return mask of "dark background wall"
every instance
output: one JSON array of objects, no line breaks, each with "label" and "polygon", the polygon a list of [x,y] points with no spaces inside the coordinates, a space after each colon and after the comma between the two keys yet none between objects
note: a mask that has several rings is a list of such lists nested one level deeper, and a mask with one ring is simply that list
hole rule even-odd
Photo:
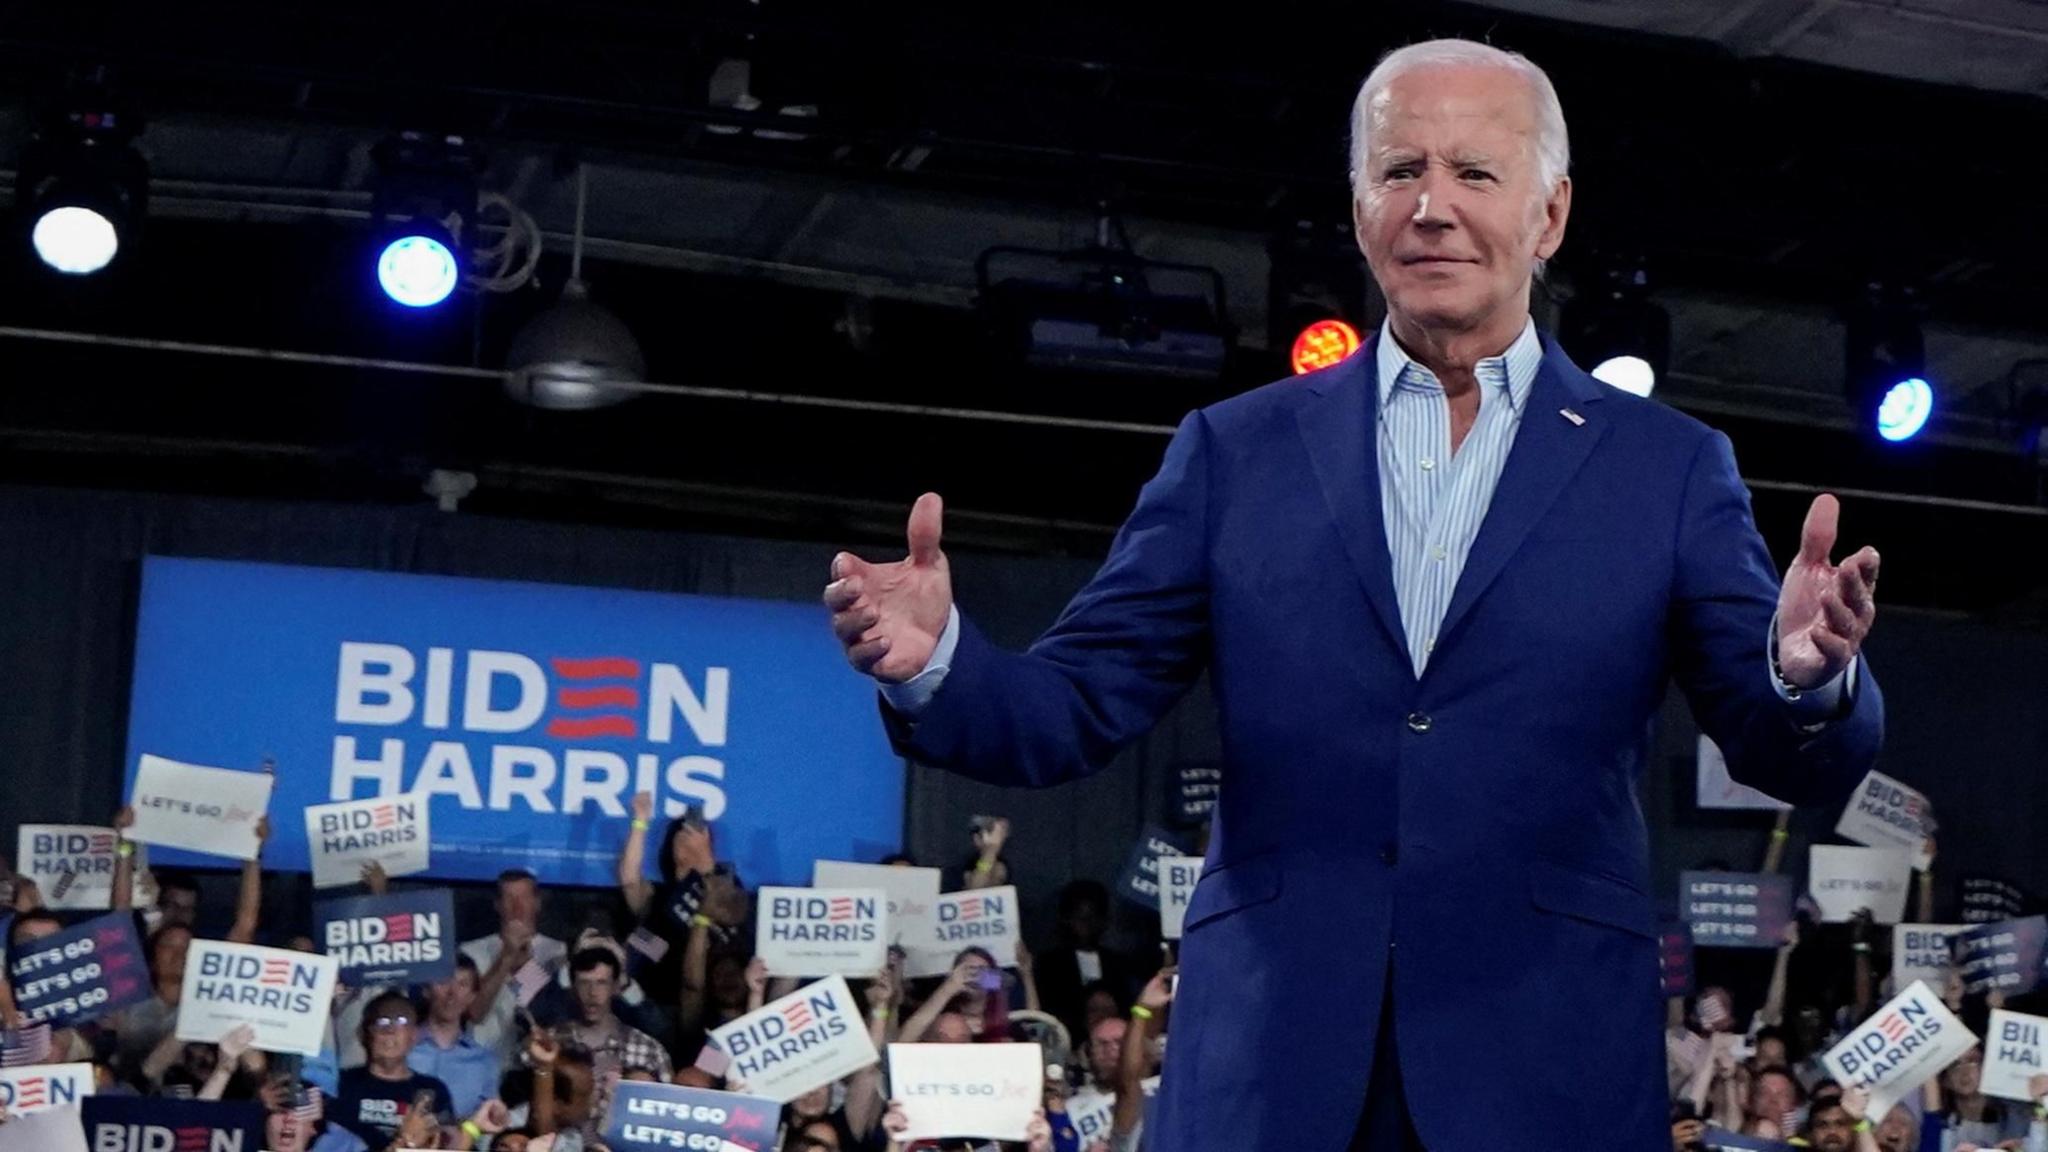
[{"label": "dark background wall", "polygon": [[[708,536],[509,520],[412,508],[246,501],[0,486],[0,826],[0,845],[10,852],[22,822],[104,822],[121,802],[128,678],[140,558],[155,553],[812,601],[837,544]],[[1989,871],[2048,892],[2048,857],[2037,848],[2037,830],[2048,825],[2048,791],[2038,784],[2048,751],[2048,635],[1901,609],[1886,609],[1867,650],[1890,701],[1888,745],[1881,767],[1930,794],[1942,822],[1938,863],[1944,916],[1960,871]],[[1010,856],[1025,900],[1029,934],[1040,941],[1050,933],[1053,893],[1069,878],[1089,875],[1112,883],[1141,824],[1163,817],[1175,764],[1217,756],[1213,705],[1200,687],[1153,733],[1095,778],[1041,792],[1003,790],[912,767],[905,845],[922,863],[956,866],[967,856],[967,819],[980,813],[1008,815],[1017,828]],[[1699,812],[1692,803],[1695,729],[1675,694],[1663,710],[1643,790],[1660,892],[1673,893],[1677,871],[1712,859],[1754,868],[1767,844],[1769,814]],[[1000,644],[1027,644],[1094,570],[1094,560],[952,552],[959,601]],[[281,878],[268,896],[265,925],[283,932],[305,915],[302,882]],[[1801,872],[1807,843],[1828,837],[1836,812],[1800,812],[1785,867]],[[1120,912],[1119,930],[1134,947],[1150,937],[1152,919],[1127,907]],[[230,895],[225,876],[208,882],[212,905]],[[558,906],[556,928],[568,932],[580,910]],[[466,895],[466,913],[483,914],[479,892]]]}]

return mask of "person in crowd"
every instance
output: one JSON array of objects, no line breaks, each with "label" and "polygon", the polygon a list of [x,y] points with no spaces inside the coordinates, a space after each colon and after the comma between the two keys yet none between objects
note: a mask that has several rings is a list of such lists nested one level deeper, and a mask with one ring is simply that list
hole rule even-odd
[{"label": "person in crowd", "polygon": [[2025,1109],[1986,1095],[1982,1090],[1982,1047],[1972,1048],[1923,1085],[1924,1112],[1920,1144],[1921,1152],[1956,1152],[1961,1145],[1972,1144],[1987,1148],[2023,1141],[2028,1134],[2030,1118]]},{"label": "person in crowd", "polygon": [[986,1041],[1007,1040],[1007,1004],[1002,991],[1002,971],[988,951],[976,946],[960,951],[952,968],[922,1005],[903,1025],[899,1043],[917,1043],[929,1033],[943,1013],[959,1017],[973,1038]]},{"label": "person in crowd", "polygon": [[382,1149],[398,1134],[399,1128],[423,1097],[427,1099],[437,1126],[455,1123],[449,1087],[437,1078],[416,1072],[407,1062],[418,1042],[418,1009],[403,993],[385,992],[368,1001],[361,1024],[361,1040],[369,1056],[366,1066],[341,1071],[337,1098],[327,1109],[337,1122],[374,1149]]},{"label": "person in crowd", "polygon": [[499,929],[493,934],[464,942],[460,947],[482,974],[473,1015],[475,1040],[495,1053],[502,1067],[510,1062],[518,1046],[517,1015],[520,1004],[514,978],[530,961],[551,972],[568,954],[565,943],[538,931],[543,905],[541,886],[532,872],[514,868],[498,876],[495,905]]},{"label": "person in crowd", "polygon": [[1122,1064],[1122,1052],[1129,1026],[1123,1018],[1109,1018],[1101,1021],[1088,1033],[1087,1058],[1091,1086],[1101,1091],[1115,1091]]},{"label": "person in crowd", "polygon": [[[637,793],[632,800],[632,822],[618,864],[618,879],[622,900],[637,923],[660,938],[668,947],[661,961],[643,966],[639,979],[653,1002],[672,1005],[679,1000],[686,947],[694,919],[703,909],[707,878],[721,871],[714,850],[712,829],[695,806],[668,821],[656,863],[662,883],[654,886],[645,877],[646,842],[656,804],[652,793]],[[712,944],[730,948],[738,939],[738,927],[714,923],[710,927]]]},{"label": "person in crowd", "polygon": [[1159,1071],[1153,1040],[1165,1034],[1169,1009],[1174,999],[1176,969],[1168,968],[1159,970],[1145,985],[1131,1011],[1129,1025],[1119,1046],[1119,1064],[1115,1085],[1116,1100],[1107,1152],[1132,1152],[1142,1145],[1146,1098],[1145,1081]]},{"label": "person in crowd", "polygon": [[[912,1141],[902,1138],[901,1134],[908,1130],[909,1120],[901,1100],[890,1100],[881,1125],[890,1136],[889,1149],[893,1152],[952,1152],[955,1143],[928,1140]],[[1027,1141],[1022,1145],[1009,1145],[1004,1147],[1021,1148],[1026,1152],[1054,1152],[1052,1131],[1041,1108],[1036,1111],[1027,1129]],[[979,1152],[995,1148],[994,1144],[977,1145],[962,1140],[958,1146]]]},{"label": "person in crowd", "polygon": [[503,1067],[495,1051],[479,1043],[468,1020],[477,1000],[481,977],[475,962],[468,954],[457,954],[455,971],[450,979],[430,985],[427,995],[427,1017],[416,1044],[406,1061],[416,1073],[440,1079],[449,1089],[452,1108],[458,1115],[468,1115],[496,1096]]},{"label": "person in crowd", "polygon": [[[613,1082],[607,1078],[629,1066],[642,1066],[653,1069],[660,1080],[667,1081],[674,1070],[667,1049],[655,1038],[620,1021],[612,1006],[624,974],[623,949],[612,941],[583,948],[572,956],[569,968],[580,1017],[559,1030],[557,1038],[568,1047],[587,1053],[601,1085]],[[595,1106],[601,1113],[608,1101],[609,1094],[601,1091]]]},{"label": "person in crowd", "polygon": [[1108,996],[1105,1015],[1120,1016],[1137,981],[1137,965],[1124,953],[1106,946],[1103,938],[1109,924],[1110,893],[1100,881],[1078,878],[1061,888],[1057,906],[1057,944],[1036,959],[1036,976],[1045,1009],[1066,1025],[1073,1036],[1086,1035],[1100,1017],[1092,1000],[1098,989]]},{"label": "person in crowd", "polygon": [[147,1090],[152,1087],[143,1074],[143,1065],[150,1055],[174,1030],[181,1000],[186,959],[193,936],[191,928],[181,924],[164,924],[151,933],[143,945],[152,985],[152,997],[121,1012],[114,1026],[119,1035],[117,1063],[138,1089]]},{"label": "person in crowd", "polygon": [[509,1112],[508,1127],[524,1127],[535,1137],[552,1137],[553,1152],[579,1152],[596,1142],[604,1117],[597,1104],[600,1087],[590,1053],[567,1047],[547,1029],[533,1029],[528,1035],[522,1058],[532,1077],[531,1100]]},{"label": "person in crowd", "polygon": [[683,947],[682,980],[679,1001],[677,1036],[686,1051],[700,1046],[706,1032],[744,1015],[749,994],[744,975],[747,958],[731,946],[717,944],[721,938],[738,939],[738,931],[748,918],[747,896],[736,875],[715,869],[703,878],[704,893],[700,910],[690,915],[687,939]]}]

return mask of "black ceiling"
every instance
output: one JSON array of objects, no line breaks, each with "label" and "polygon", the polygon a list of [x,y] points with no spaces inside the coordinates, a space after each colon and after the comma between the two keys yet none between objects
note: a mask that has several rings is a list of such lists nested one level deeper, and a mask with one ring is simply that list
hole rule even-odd
[{"label": "black ceiling", "polygon": [[[1341,211],[1347,109],[1354,87],[1383,49],[1428,34],[1480,35],[1530,53],[1555,76],[1573,128],[1578,197],[1566,262],[1607,248],[1641,251],[1665,281],[1771,300],[1831,303],[1869,274],[1919,277],[1946,319],[2048,332],[2034,271],[2048,261],[2039,190],[2048,186],[2048,113],[2040,103],[1777,63],[1739,61],[1697,45],[1585,30],[1450,5],[1274,4],[1205,11],[1150,3],[990,5],[849,2],[404,4],[375,0],[348,6],[162,5],[132,10],[17,4],[0,13],[0,74],[20,77],[19,101],[99,64],[147,109],[378,127],[424,125],[657,158],[706,159],[939,187],[1068,207],[1107,198],[1134,213],[1253,229]],[[1010,546],[1097,550],[1158,458],[1158,436],[1069,432],[658,398],[586,416],[538,413],[505,402],[492,384],[4,341],[9,384],[0,399],[0,478],[355,499],[414,499],[428,467],[470,468],[485,475],[478,510],[757,529],[772,505],[780,531],[819,535],[893,531],[897,509],[926,486],[946,490],[975,539]],[[830,334],[835,298],[617,267],[597,280],[647,346],[654,378],[879,399],[1170,423],[1210,392],[1073,377],[1025,376],[987,358],[973,316],[899,304],[877,319],[880,346],[858,355]],[[61,291],[23,262],[0,261],[0,322],[488,364],[540,299],[530,294],[400,327],[389,314],[303,270],[345,266],[352,237],[325,225],[274,228],[163,222],[124,277]],[[2042,521],[1952,509],[1853,511],[1844,531],[1925,560],[1887,569],[1887,592],[1924,604],[1987,611],[2039,589],[2048,537]],[[1879,460],[1854,437],[1723,420],[1753,474],[2020,502],[2040,501],[2040,474],[2010,460],[1929,451]],[[703,130],[734,118],[704,105],[710,63],[742,50],[758,62],[757,92],[821,107],[805,142],[767,142]],[[213,258],[230,226],[241,250],[292,288],[250,293]],[[1804,495],[1760,492],[1758,516],[1779,543],[1794,534]],[[2016,563],[1988,567],[1956,552],[1960,537],[2017,542]]]}]

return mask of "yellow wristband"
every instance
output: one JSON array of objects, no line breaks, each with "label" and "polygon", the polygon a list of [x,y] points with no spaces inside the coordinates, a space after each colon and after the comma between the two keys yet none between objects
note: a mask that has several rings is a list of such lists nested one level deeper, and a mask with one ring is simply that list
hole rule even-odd
[{"label": "yellow wristband", "polygon": [[975,873],[987,873],[991,871],[993,866],[992,862],[985,860],[977,860],[974,866]]},{"label": "yellow wristband", "polygon": [[691,918],[691,924],[696,927],[709,928],[714,924],[708,915],[701,913],[696,913]]},{"label": "yellow wristband", "polygon": [[869,1014],[871,1019],[880,1022],[885,1022],[891,1018],[891,1013],[889,1009],[885,1008],[872,1008]]},{"label": "yellow wristband", "polygon": [[1789,838],[1789,832],[1785,829],[1774,828],[1771,834],[1771,838],[1776,841],[1781,841]]},{"label": "yellow wristband", "polygon": [[1873,1130],[1873,1125],[1867,1117],[1858,1121],[1853,1130],[1860,1133],[1865,1132],[1869,1132]]},{"label": "yellow wristband", "polygon": [[134,843],[124,840],[117,843],[115,850],[117,856],[124,858],[128,858],[133,856],[135,852],[135,848]]},{"label": "yellow wristband", "polygon": [[460,1126],[460,1130],[473,1142],[480,1141],[484,1135],[483,1129],[472,1120],[464,1120]]},{"label": "yellow wristband", "polygon": [[648,821],[638,818],[634,818],[631,822],[631,828],[636,831],[646,831],[650,828]]},{"label": "yellow wristband", "polygon": [[1142,1020],[1149,1020],[1153,1019],[1155,1015],[1153,1011],[1142,1005],[1134,1005],[1131,1010],[1131,1014],[1134,1018]]}]

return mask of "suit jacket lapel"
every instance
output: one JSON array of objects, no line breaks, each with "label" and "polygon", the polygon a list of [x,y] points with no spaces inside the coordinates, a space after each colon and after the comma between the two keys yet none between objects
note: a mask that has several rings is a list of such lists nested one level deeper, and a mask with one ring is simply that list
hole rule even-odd
[{"label": "suit jacket lapel", "polygon": [[[1522,545],[1528,533],[1558,497],[1608,429],[1597,408],[1606,387],[1576,368],[1551,339],[1544,339],[1545,354],[1503,470],[1437,635],[1440,654],[1466,616]],[[1580,419],[1576,422],[1561,413],[1566,408]]]},{"label": "suit jacket lapel", "polygon": [[1383,518],[1377,454],[1376,336],[1345,362],[1311,381],[1296,412],[1299,429],[1328,510],[1373,611],[1407,667],[1407,648],[1394,586]]}]

